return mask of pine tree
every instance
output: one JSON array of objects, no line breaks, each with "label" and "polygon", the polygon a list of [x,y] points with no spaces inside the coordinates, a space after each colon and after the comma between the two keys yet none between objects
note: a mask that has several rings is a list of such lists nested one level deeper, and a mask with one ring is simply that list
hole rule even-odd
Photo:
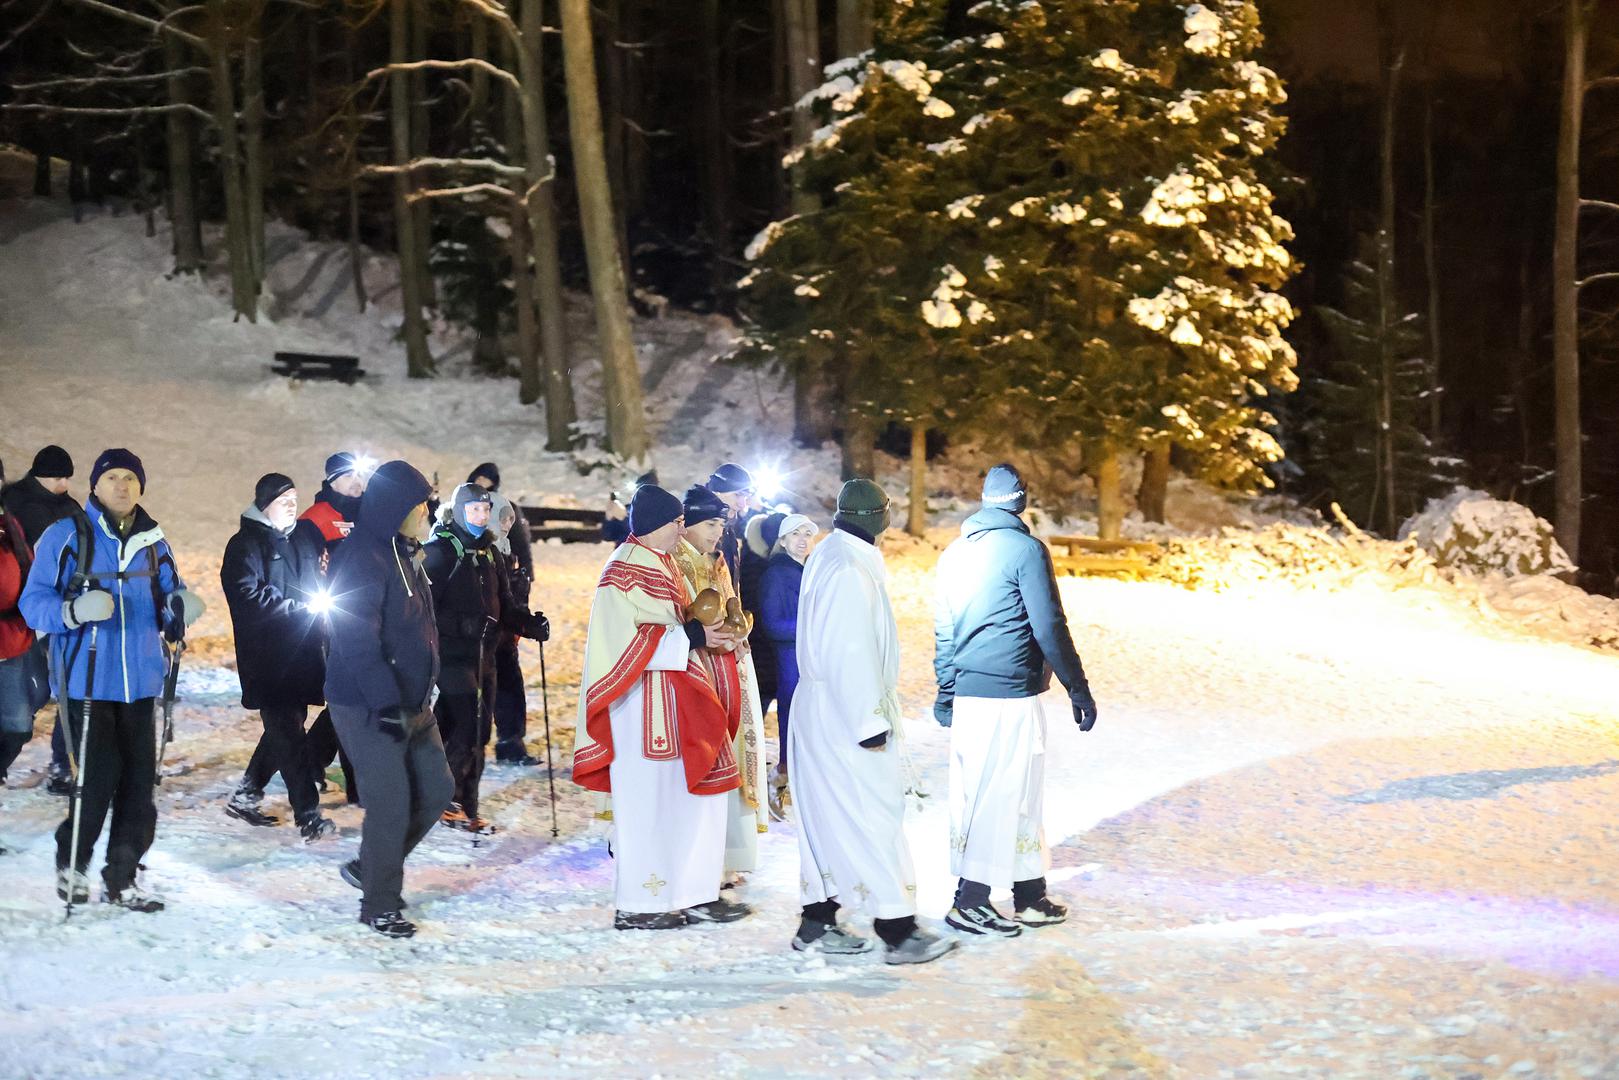
[{"label": "pine tree", "polygon": [[[510,225],[509,208],[481,195],[443,202],[434,220],[437,234],[428,261],[439,288],[439,298],[445,316],[470,328],[475,335],[474,362],[480,369],[493,374],[512,373],[501,337],[514,329],[514,291],[511,279]],[[466,157],[505,161],[505,149],[485,132],[476,131]]]}]

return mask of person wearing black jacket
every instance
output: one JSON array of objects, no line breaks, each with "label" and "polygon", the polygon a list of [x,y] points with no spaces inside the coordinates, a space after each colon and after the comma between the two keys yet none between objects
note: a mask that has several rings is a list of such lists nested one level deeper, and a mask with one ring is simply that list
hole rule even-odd
[{"label": "person wearing black jacket", "polygon": [[[494,678],[493,717],[496,762],[533,767],[541,762],[526,750],[527,707],[526,692],[517,644],[518,635],[505,631],[500,635],[494,651]],[[531,533],[526,519],[516,505],[503,498],[495,500],[498,508],[503,502],[511,516],[510,527],[494,541],[497,551],[496,565],[507,575],[509,590],[519,606],[526,610],[530,600],[534,571]],[[473,469],[466,481],[498,496],[501,481],[499,468],[494,462],[484,462]],[[491,521],[497,534],[501,534],[500,521]]]},{"label": "person wearing black jacket", "polygon": [[260,711],[264,730],[241,785],[226,806],[226,813],[254,825],[276,825],[278,819],[259,810],[257,794],[270,774],[280,771],[297,824],[307,843],[335,831],[335,825],[321,813],[313,764],[307,751],[305,725],[308,707],[324,703],[325,594],[321,566],[323,550],[319,543],[294,537],[298,494],[289,476],[270,472],[257,481],[253,502],[243,513],[239,530],[226,545],[220,576],[232,619],[243,707]]},{"label": "person wearing black jacket", "polygon": [[453,494],[450,514],[425,547],[424,566],[431,584],[440,642],[439,698],[434,710],[455,784],[454,801],[442,816],[446,825],[472,832],[488,831],[490,824],[479,816],[479,789],[492,722],[495,677],[495,651],[503,630],[539,637],[538,621],[511,594],[508,576],[499,569],[490,491],[470,482],[459,486]]},{"label": "person wearing black jacket", "polygon": [[405,461],[390,461],[377,468],[363,497],[358,522],[332,558],[328,577],[332,604],[325,695],[338,733],[366,795],[360,857],[343,865],[343,879],[363,890],[359,920],[388,937],[410,937],[417,927],[401,915],[404,860],[449,805],[455,789],[431,708],[439,667],[439,642],[430,585],[418,563],[419,539],[426,532],[429,481]]},{"label": "person wearing black jacket", "polygon": [[[1041,821],[1046,719],[1040,698],[1054,672],[1067,691],[1079,731],[1090,731],[1098,713],[1063,610],[1049,553],[1019,516],[1027,506],[1027,491],[1015,467],[1004,464],[991,468],[984,483],[982,509],[963,523],[962,534],[941,556],[936,570],[935,663],[938,691],[934,712],[939,724],[951,728],[951,864],[960,881],[948,924],[967,933],[1014,937],[1024,928],[1063,922],[1067,909],[1047,897],[1044,874],[1050,862]],[[1012,887],[1016,918],[1006,919],[989,902],[991,886]]]}]

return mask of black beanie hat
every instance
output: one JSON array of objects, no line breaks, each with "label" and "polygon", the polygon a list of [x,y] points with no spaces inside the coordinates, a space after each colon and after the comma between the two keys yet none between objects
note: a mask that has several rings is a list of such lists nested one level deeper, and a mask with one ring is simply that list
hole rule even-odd
[{"label": "black beanie hat", "polygon": [[286,475],[274,472],[263,475],[255,485],[254,506],[261,511],[265,510],[271,503],[296,486],[292,480]]},{"label": "black beanie hat", "polygon": [[466,483],[475,483],[479,477],[487,478],[490,482],[490,490],[499,491],[501,479],[498,466],[492,462],[485,462],[476,466],[467,477]]},{"label": "black beanie hat", "polygon": [[1003,463],[992,467],[987,473],[982,492],[982,503],[985,508],[1002,509],[1015,514],[1020,514],[1026,509],[1027,503],[1026,487],[1018,470],[1010,464]]},{"label": "black beanie hat", "polygon": [[62,478],[71,478],[74,474],[74,467],[72,459],[68,452],[55,444],[45,446],[36,453],[28,474],[37,477]]},{"label": "black beanie hat", "polygon": [[146,489],[146,478],[141,460],[130,450],[123,448],[112,448],[102,452],[94,464],[90,476],[90,486],[93,490],[100,478],[105,472],[116,469],[126,469],[135,474],[143,494]]},{"label": "black beanie hat", "polygon": [[706,520],[726,517],[728,510],[724,503],[709,489],[702,485],[694,485],[686,491],[683,500],[685,522],[688,527]]},{"label": "black beanie hat", "polygon": [[734,463],[725,463],[718,467],[708,479],[706,486],[711,492],[719,494],[736,492],[754,488],[754,480],[750,472],[742,466]]},{"label": "black beanie hat", "polygon": [[357,457],[352,452],[342,451],[333,454],[326,459],[324,471],[324,481],[329,482],[346,473],[354,471],[356,467]]},{"label": "black beanie hat", "polygon": [[636,490],[628,508],[628,517],[632,535],[643,538],[682,516],[683,510],[681,500],[671,493],[655,485],[643,485]]}]

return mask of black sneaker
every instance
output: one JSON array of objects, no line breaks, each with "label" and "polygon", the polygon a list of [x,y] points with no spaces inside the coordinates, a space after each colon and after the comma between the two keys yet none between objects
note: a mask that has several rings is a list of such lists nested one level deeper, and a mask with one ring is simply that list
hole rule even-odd
[{"label": "black sneaker", "polygon": [[1068,913],[1067,907],[1052,900],[1047,896],[1042,896],[1028,905],[1017,909],[1015,917],[1017,922],[1025,926],[1034,927],[1058,924],[1064,922]]},{"label": "black sneaker", "polygon": [[392,938],[410,938],[417,932],[417,926],[403,917],[400,911],[389,911],[370,918],[362,916],[358,920],[380,934]]},{"label": "black sneaker", "polygon": [[947,924],[958,931],[978,935],[1005,937],[1009,938],[1020,935],[1022,929],[1017,922],[1006,918],[998,913],[990,903],[967,909],[952,908],[945,918]]},{"label": "black sneaker", "polygon": [[270,827],[278,825],[281,820],[277,817],[263,812],[259,809],[258,800],[238,792],[232,796],[223,810],[227,815],[257,827]]},{"label": "black sneaker", "polygon": [[949,937],[918,927],[906,939],[895,945],[885,946],[884,962],[892,965],[926,963],[937,959],[955,949],[960,943]]},{"label": "black sneaker", "polygon": [[685,912],[643,913],[635,912],[615,911],[614,928],[618,930],[660,930],[680,928],[689,924]]},{"label": "black sneaker", "polygon": [[345,882],[357,889],[363,890],[363,883],[361,877],[361,862],[356,858],[343,863],[340,868],[340,875]]},{"label": "black sneaker", "polygon": [[871,951],[875,945],[872,940],[856,934],[839,925],[829,925],[812,919],[804,918],[791,944],[795,951],[836,955],[850,955],[861,954]]},{"label": "black sneaker", "polygon": [[137,884],[131,883],[118,890],[104,888],[102,895],[102,902],[122,907],[128,910],[144,913],[155,913],[165,909],[165,903],[159,898],[142,890]]},{"label": "black sneaker", "polygon": [[89,903],[90,895],[90,888],[87,876],[84,872],[74,872],[64,867],[58,869],[56,890],[59,898],[65,901],[69,900],[69,893],[71,888],[71,902],[77,904]]},{"label": "black sneaker", "polygon": [[500,765],[506,765],[526,767],[534,767],[543,764],[541,760],[525,752],[520,755],[512,756],[496,756],[496,763]]},{"label": "black sneaker", "polygon": [[743,903],[722,898],[686,909],[685,914],[688,920],[694,923],[701,922],[726,923],[737,921],[752,914],[752,906]]},{"label": "black sneaker", "polygon": [[329,835],[334,835],[337,831],[337,825],[330,819],[323,816],[317,816],[299,825],[299,830],[306,843],[313,842]]},{"label": "black sneaker", "polygon": [[64,797],[71,796],[73,788],[71,777],[67,774],[53,771],[49,775],[46,782],[46,789],[49,794]]}]

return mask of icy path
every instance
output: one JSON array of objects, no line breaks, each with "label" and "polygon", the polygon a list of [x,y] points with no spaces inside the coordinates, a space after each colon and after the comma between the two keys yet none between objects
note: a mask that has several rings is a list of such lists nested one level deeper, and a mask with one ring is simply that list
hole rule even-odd
[{"label": "icy path", "polygon": [[[337,807],[344,838],[309,849],[289,829],[251,830],[222,816],[220,802],[245,761],[253,726],[229,701],[229,672],[192,682],[148,876],[173,905],[150,919],[92,909],[65,927],[50,888],[49,829],[62,805],[39,790],[3,792],[5,839],[24,850],[0,862],[0,1075],[485,1076],[723,1075],[1612,1076],[1619,1067],[1619,890],[1611,857],[1619,773],[1613,709],[1619,698],[1619,659],[1484,631],[1461,614],[1375,594],[1206,595],[1161,586],[1068,581],[1063,590],[1104,711],[1096,731],[1081,737],[1063,717],[1051,726],[1048,802],[1056,889],[1074,908],[1070,923],[1009,942],[969,942],[951,959],[917,970],[801,958],[786,948],[795,920],[796,851],[788,828],[765,837],[763,868],[746,890],[760,914],[737,926],[635,936],[608,930],[611,863],[587,832],[588,804],[566,783],[562,841],[550,843],[543,780],[491,768],[489,809],[507,830],[476,851],[459,835],[435,831],[408,869],[407,890],[424,931],[411,943],[381,941],[352,922],[355,896],[335,872],[354,849],[357,814]],[[908,747],[933,798],[912,829],[927,916],[946,906],[943,731],[918,722]],[[928,697],[924,560],[907,558],[894,570],[907,647],[907,710],[919,717]],[[599,551],[542,549],[558,622],[575,621]],[[558,683],[578,678],[565,635],[552,660]],[[553,687],[553,716],[571,715],[572,690]],[[39,765],[44,748],[36,741],[19,764]]]}]

